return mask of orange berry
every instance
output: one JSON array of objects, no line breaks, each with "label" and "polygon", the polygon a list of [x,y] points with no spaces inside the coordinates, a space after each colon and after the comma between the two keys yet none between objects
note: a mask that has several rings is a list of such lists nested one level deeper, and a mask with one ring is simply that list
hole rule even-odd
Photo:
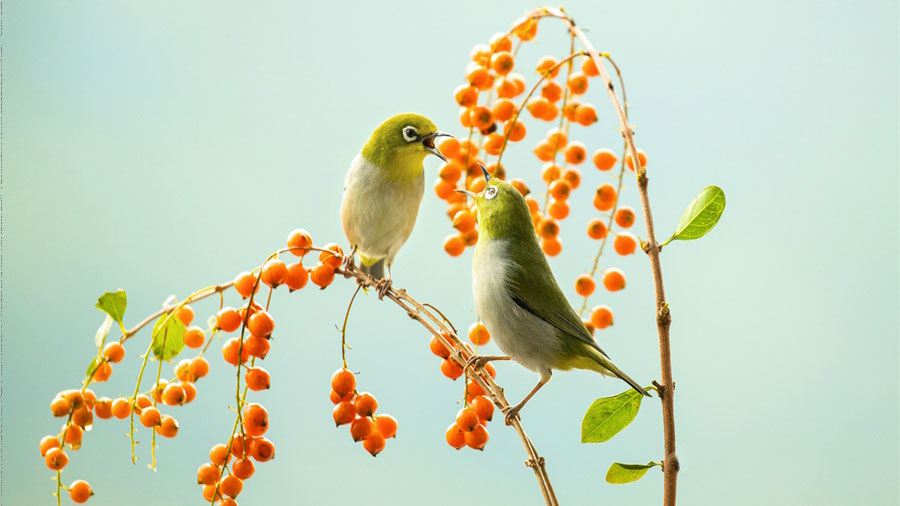
[{"label": "orange berry", "polygon": [[204,344],[205,336],[203,329],[197,326],[190,326],[184,331],[183,340],[186,347],[193,348],[200,348]]},{"label": "orange berry", "polygon": [[477,103],[478,95],[478,90],[474,87],[468,84],[461,84],[454,91],[454,97],[458,105],[462,107],[471,107]]},{"label": "orange berry", "polygon": [[[561,174],[561,170],[559,166],[551,162],[549,162],[543,165],[541,175],[543,180],[549,185],[551,184],[559,178]],[[550,145],[549,141],[542,141],[549,145]],[[552,159],[552,154],[550,158]]]},{"label": "orange berry", "polygon": [[552,257],[557,255],[561,252],[562,246],[560,241],[555,237],[551,238],[543,238],[541,244],[543,252],[547,255]]},{"label": "orange berry", "polygon": [[489,70],[476,64],[470,64],[466,77],[469,83],[478,90],[488,90],[494,85],[494,76],[489,71]]},{"label": "orange berry", "polygon": [[618,209],[615,214],[615,220],[618,225],[623,228],[627,228],[631,227],[634,223],[636,217],[633,208],[627,206],[623,206]]},{"label": "orange berry", "polygon": [[244,271],[237,275],[234,281],[234,289],[240,294],[242,298],[246,298],[250,296],[252,291],[254,293],[254,288],[258,291],[258,285],[256,285],[257,277],[248,271]]},{"label": "orange berry", "polygon": [[186,393],[181,385],[177,383],[170,383],[165,388],[163,392],[162,399],[164,403],[171,406],[184,404],[186,401]]},{"label": "orange berry", "polygon": [[106,360],[98,364],[92,376],[92,380],[98,382],[104,382],[108,380],[112,373],[112,366]]},{"label": "orange berry", "polygon": [[530,192],[530,190],[526,183],[522,180],[517,178],[518,179],[513,179],[508,182],[519,191],[523,196],[527,196]]},{"label": "orange berry", "polygon": [[275,452],[274,444],[265,437],[254,438],[251,445],[250,452],[250,456],[255,460],[261,462],[267,461],[274,458]]},{"label": "orange berry", "polygon": [[465,432],[473,431],[479,424],[479,419],[473,408],[467,407],[459,411],[456,418],[456,425]]},{"label": "orange berry", "polygon": [[635,236],[627,231],[624,231],[617,234],[614,243],[614,249],[618,254],[623,256],[632,254],[636,251],[637,243]]},{"label": "orange berry", "polygon": [[594,307],[591,311],[590,322],[595,328],[604,329],[613,324],[613,314],[610,308],[604,305]]},{"label": "orange berry", "polygon": [[[454,186],[461,176],[462,170],[459,163],[453,160],[451,160],[442,166],[439,172],[440,180],[450,184]],[[452,192],[453,186],[450,186]]]},{"label": "orange berry", "polygon": [[396,419],[392,416],[387,414],[383,414],[375,417],[375,426],[378,431],[385,439],[395,437],[398,425]]},{"label": "orange berry", "polygon": [[232,474],[241,480],[245,480],[251,477],[255,471],[255,466],[251,459],[237,459],[232,465]]},{"label": "orange berry", "polygon": [[575,141],[569,144],[565,151],[565,158],[568,163],[576,165],[583,163],[586,158],[586,150],[583,143]]},{"label": "orange berry", "polygon": [[578,105],[574,112],[574,121],[583,126],[589,126],[598,120],[596,111],[592,105],[587,103],[582,104]]},{"label": "orange berry", "polygon": [[476,223],[476,219],[474,213],[468,210],[460,210],[454,217],[452,221],[452,226],[458,230],[464,233],[474,229]]},{"label": "orange berry", "polygon": [[515,87],[515,92],[513,96],[517,96],[525,92],[526,84],[524,76],[518,73],[511,73],[506,76]]},{"label": "orange berry", "polygon": [[224,495],[235,497],[242,491],[243,483],[241,479],[233,475],[224,476],[219,484],[219,492]]},{"label": "orange berry", "polygon": [[478,418],[480,423],[484,423],[491,420],[494,412],[494,404],[486,395],[478,395],[470,402],[470,408],[474,411]]},{"label": "orange berry", "polygon": [[465,248],[465,244],[463,239],[458,235],[448,235],[445,239],[443,246],[445,251],[451,256],[455,257],[461,255]]},{"label": "orange berry", "polygon": [[93,417],[92,410],[87,405],[83,405],[83,406],[75,410],[72,415],[72,423],[82,428],[89,427],[93,424]]},{"label": "orange berry", "polygon": [[486,345],[490,340],[490,334],[483,324],[476,322],[471,324],[468,330],[468,337],[471,342],[477,346]]},{"label": "orange berry", "polygon": [[176,437],[179,427],[179,426],[175,418],[169,415],[162,415],[160,423],[155,429],[157,433],[164,437],[171,438]]},{"label": "orange berry", "polygon": [[151,406],[142,409],[140,416],[140,420],[142,424],[146,427],[153,427],[157,425],[161,422],[161,415],[157,408]]},{"label": "orange berry", "polygon": [[362,393],[358,395],[354,401],[354,405],[359,416],[364,417],[371,417],[377,409],[377,400],[369,393]]},{"label": "orange berry", "polygon": [[45,463],[48,468],[55,471],[63,469],[68,464],[68,455],[60,448],[52,448],[47,451],[45,457]]},{"label": "orange berry", "polygon": [[[552,217],[558,220],[565,219],[568,215],[570,210],[568,205],[566,201],[562,200],[555,200],[550,203],[548,210],[548,214]],[[556,182],[564,183],[566,182],[561,180]]]},{"label": "orange berry", "polygon": [[111,342],[106,345],[103,350],[103,355],[109,362],[116,363],[120,362],[124,358],[125,352],[124,347],[118,342]]},{"label": "orange berry", "polygon": [[184,389],[185,393],[185,398],[184,402],[185,404],[189,403],[195,399],[197,392],[193,382],[189,381],[180,381],[178,384]]},{"label": "orange berry", "polygon": [[243,345],[244,351],[247,355],[259,358],[264,359],[270,350],[270,344],[268,339],[257,335],[252,335],[245,340]]},{"label": "orange berry", "polygon": [[581,179],[581,175],[580,171],[576,168],[568,168],[563,171],[561,176],[563,180],[569,183],[570,187],[574,190],[580,186]]},{"label": "orange berry", "polygon": [[191,360],[189,368],[190,374],[195,380],[203,377],[207,375],[209,371],[209,363],[205,358],[201,357],[196,357]]},{"label": "orange berry", "polygon": [[575,122],[577,109],[582,103],[576,99],[571,99],[566,103],[564,108],[562,112],[566,119],[572,122]]},{"label": "orange berry", "polygon": [[541,97],[537,98],[532,98],[527,104],[527,109],[532,116],[537,119],[542,119],[546,117],[552,105],[546,98]]},{"label": "orange berry", "polygon": [[534,18],[528,17],[524,17],[516,21],[512,30],[511,33],[517,36],[520,40],[525,41],[531,40],[535,37],[537,29],[537,20]]},{"label": "orange berry", "polygon": [[593,77],[599,75],[599,70],[591,57],[587,57],[583,60],[581,68],[583,73],[588,76]]},{"label": "orange berry", "polygon": [[197,476],[197,480],[198,484],[209,485],[215,484],[218,480],[220,475],[220,471],[217,466],[216,466],[211,463],[205,463],[198,467]]},{"label": "orange berry", "polygon": [[264,310],[256,312],[250,316],[248,323],[248,328],[252,335],[256,335],[262,337],[266,337],[272,334],[274,327],[274,320],[271,315],[271,314]]},{"label": "orange berry", "polygon": [[548,55],[541,58],[536,66],[536,70],[538,74],[545,75],[550,79],[555,78],[559,71],[558,62],[554,57]]},{"label": "orange berry", "polygon": [[248,369],[244,377],[246,383],[249,388],[254,391],[258,391],[268,389],[270,388],[270,376],[266,369],[259,367],[254,367]]},{"label": "orange berry", "polygon": [[366,438],[374,429],[374,423],[369,417],[358,417],[351,422],[350,429],[350,435],[354,441],[359,441]]},{"label": "orange berry", "polygon": [[610,209],[615,205],[617,194],[616,188],[607,183],[598,187],[595,194],[594,203],[595,208],[601,211],[606,211]]},{"label": "orange berry", "polygon": [[243,458],[250,453],[251,446],[254,438],[242,436],[239,432],[232,437],[231,444],[230,455],[236,458]]},{"label": "orange berry", "polygon": [[76,480],[71,482],[68,489],[71,500],[76,503],[85,503],[94,493],[87,481],[81,480]]},{"label": "orange berry", "polygon": [[349,370],[345,368],[342,368],[335,371],[331,379],[331,388],[340,395],[344,396],[355,391],[356,383],[355,375]]},{"label": "orange berry", "polygon": [[568,142],[568,137],[565,131],[558,128],[553,128],[548,131],[545,138],[552,146],[553,144],[555,150],[559,150],[564,148]]},{"label": "orange berry", "polygon": [[220,329],[225,332],[232,332],[238,329],[242,323],[241,315],[232,307],[228,306],[219,310],[216,316],[217,326]]},{"label": "orange berry", "polygon": [[536,145],[533,152],[538,159],[545,162],[550,162],[553,160],[555,151],[553,145],[546,140],[540,140]]},{"label": "orange berry", "polygon": [[330,266],[335,269],[339,268],[343,260],[344,253],[341,247],[335,243],[328,243],[322,248],[327,251],[320,252],[319,257],[319,261]]},{"label": "orange berry", "polygon": [[476,44],[472,49],[470,53],[470,57],[472,61],[482,66],[486,66],[488,62],[489,57],[492,51],[488,45],[484,44]]},{"label": "orange berry", "polygon": [[472,127],[471,120],[470,112],[470,108],[464,107],[459,110],[459,119],[460,123],[464,128],[468,128]]},{"label": "orange berry", "polygon": [[526,197],[525,200],[530,212],[530,214],[534,215],[537,212],[539,208],[539,204],[537,200],[532,197]]},{"label": "orange berry", "polygon": [[562,97],[563,91],[560,85],[554,81],[551,80],[546,82],[541,89],[541,96],[547,100],[552,103],[556,102]]},{"label": "orange berry", "polygon": [[386,445],[386,438],[377,429],[373,429],[365,439],[363,443],[364,448],[374,457],[384,449]]},{"label": "orange berry", "polygon": [[302,262],[300,261],[288,265],[288,272],[284,282],[288,287],[290,291],[302,289],[307,283],[309,279],[309,274]]},{"label": "orange berry", "polygon": [[602,148],[597,150],[593,156],[593,163],[600,171],[607,171],[613,168],[618,160],[617,156],[609,149],[606,148]]},{"label": "orange berry", "polygon": [[617,291],[625,288],[625,279],[624,274],[620,269],[614,268],[606,270],[603,276],[603,283],[605,288],[610,291]]},{"label": "orange berry", "polygon": [[333,390],[331,390],[329,396],[329,397],[333,404],[338,404],[344,401],[350,401],[354,397],[355,393],[351,392],[342,396]]},{"label": "orange berry", "polygon": [[598,219],[594,219],[589,222],[587,232],[589,237],[593,239],[601,239],[606,236],[608,231],[606,224],[602,220]]},{"label": "orange berry", "polygon": [[58,417],[67,416],[71,412],[71,408],[69,402],[62,397],[58,396],[52,400],[51,405],[51,411],[54,416]]},{"label": "orange berry", "polygon": [[471,402],[471,399],[477,396],[486,394],[482,388],[477,382],[471,379],[467,382],[466,393],[467,397]]},{"label": "orange berry", "polygon": [[209,455],[211,463],[217,466],[221,466],[224,465],[229,457],[229,452],[227,446],[220,443],[213,446],[210,451]]},{"label": "orange berry", "polygon": [[463,373],[463,368],[458,364],[454,361],[448,358],[449,359],[444,359],[441,365],[441,372],[447,377],[453,380],[455,380],[460,377]]},{"label": "orange berry", "polygon": [[123,398],[119,398],[112,402],[112,415],[119,419],[123,419],[127,417],[131,414],[132,409],[132,405],[127,399]]},{"label": "orange berry", "polygon": [[556,237],[559,233],[560,228],[556,220],[552,218],[544,218],[539,223],[536,231],[541,238],[548,239]]},{"label": "orange berry", "polygon": [[596,286],[594,281],[592,277],[588,274],[582,274],[577,277],[575,281],[575,289],[578,294],[584,297],[590,296],[593,292]]},{"label": "orange berry", "polygon": [[90,409],[92,409],[96,400],[96,396],[93,390],[85,388],[82,394],[85,406],[86,406]]},{"label": "orange berry", "polygon": [[190,305],[186,304],[178,309],[176,315],[179,320],[186,326],[190,325],[194,318],[194,312]]},{"label": "orange berry", "polygon": [[336,404],[333,409],[333,416],[336,426],[347,424],[353,422],[357,415],[355,405],[348,400]]},{"label": "orange berry", "polygon": [[454,137],[446,137],[438,146],[439,150],[443,155],[449,159],[455,158],[459,151],[460,145],[459,140]]},{"label": "orange berry", "polygon": [[508,99],[513,98],[519,94],[516,82],[508,77],[503,77],[497,81],[496,91],[499,99]]},{"label": "orange berry", "polygon": [[321,288],[324,288],[331,284],[335,276],[335,270],[332,266],[322,263],[318,263],[310,272],[310,279],[313,283]]},{"label": "orange berry", "polygon": [[488,430],[482,425],[478,424],[472,431],[466,432],[464,430],[464,436],[466,445],[477,450],[483,450],[489,438]]},{"label": "orange berry", "polygon": [[521,121],[517,120],[513,121],[511,120],[504,123],[504,135],[508,135],[508,140],[511,142],[516,142],[521,141],[525,137],[526,133],[526,129],[524,125]]},{"label": "orange berry", "polygon": [[491,132],[488,136],[484,143],[484,150],[487,155],[496,156],[500,154],[503,148],[505,140],[503,135],[496,132]]},{"label": "orange berry", "polygon": [[267,261],[263,267],[261,275],[261,281],[272,288],[276,288],[283,283],[287,275],[287,266],[283,261],[277,258],[275,258]]},{"label": "orange berry", "polygon": [[507,51],[503,51],[495,53],[491,63],[491,68],[499,75],[506,75],[513,69],[515,60],[512,54]]},{"label": "orange berry", "polygon": [[489,41],[489,45],[492,51],[497,52],[510,51],[512,48],[512,42],[509,37],[506,33],[498,32],[491,37]]},{"label": "orange berry", "polygon": [[80,447],[83,434],[83,429],[77,425],[73,424],[69,424],[64,430],[64,443],[71,445],[75,449]]},{"label": "orange berry", "polygon": [[268,430],[268,412],[262,405],[255,403],[249,403],[244,407],[243,414],[243,418],[242,422],[245,433],[251,436],[261,436]]},{"label": "orange berry", "polygon": [[[639,149],[637,151],[640,164],[642,167],[646,167],[647,159],[646,155],[643,150]],[[633,171],[635,170],[634,164],[631,153],[630,153],[625,156],[625,161],[628,168]]]},{"label": "orange berry", "polygon": [[505,122],[511,119],[515,114],[516,110],[516,106],[514,102],[508,98],[500,98],[495,103],[492,109],[492,114],[495,120]]},{"label": "orange berry", "polygon": [[62,397],[67,402],[69,406],[72,410],[76,410],[86,404],[84,396],[80,390],[76,390],[72,389],[61,392],[57,395]]},{"label": "orange berry", "polygon": [[459,427],[456,423],[452,423],[448,428],[445,435],[446,440],[449,445],[457,450],[465,446],[465,434]]},{"label": "orange berry", "polygon": [[487,363],[484,368],[484,370],[492,377],[490,378],[495,378],[496,376],[496,371],[492,363]]},{"label": "orange berry", "polygon": [[146,395],[140,393],[135,400],[136,409],[136,413],[140,414],[138,410],[142,410],[152,405],[152,400]]},{"label": "orange berry", "polygon": [[571,187],[568,182],[562,179],[557,179],[550,184],[549,189],[550,194],[554,199],[561,200],[565,200],[568,198],[571,191]]},{"label": "orange berry", "polygon": [[491,111],[488,107],[482,106],[475,106],[470,111],[470,123],[476,128],[481,131],[487,130],[494,123]]},{"label": "orange berry", "polygon": [[312,245],[312,240],[310,235],[306,230],[298,228],[290,232],[287,238],[287,245],[290,249],[290,252],[294,255],[300,257],[304,256]]},{"label": "orange berry", "polygon": [[473,229],[469,231],[464,233],[459,233],[462,239],[465,246],[473,246],[477,244],[478,238],[478,229]]},{"label": "orange berry", "polygon": [[239,337],[233,337],[224,344],[222,348],[223,359],[228,363],[235,366],[246,361],[249,357],[249,354],[245,346],[243,350],[241,348],[241,341]]},{"label": "orange berry", "polygon": [[436,195],[442,200],[446,200],[451,197],[454,192],[455,188],[455,181],[453,182],[444,179],[438,178],[435,182],[434,190]]},{"label": "orange berry", "polygon": [[59,440],[56,436],[47,435],[41,439],[39,447],[40,448],[41,456],[46,456],[47,452],[52,449],[60,446]]},{"label": "orange berry", "polygon": [[578,95],[584,94],[587,90],[588,86],[588,77],[584,73],[578,72],[572,72],[567,81],[567,85],[571,93]]},{"label": "orange berry", "polygon": [[[429,345],[431,352],[437,356],[445,359],[450,356],[450,351],[440,340],[437,336],[432,336]],[[450,340],[447,335],[448,342]]]},{"label": "orange berry", "polygon": [[204,485],[202,489],[202,494],[206,502],[210,502],[214,500],[220,500],[224,501],[221,494],[217,490],[217,484],[211,485]]}]

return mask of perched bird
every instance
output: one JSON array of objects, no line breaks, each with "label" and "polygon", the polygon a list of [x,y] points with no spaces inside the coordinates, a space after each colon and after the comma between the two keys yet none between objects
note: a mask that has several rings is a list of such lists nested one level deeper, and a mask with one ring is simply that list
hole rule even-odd
[{"label": "perched bird", "polygon": [[477,208],[479,238],[473,257],[473,294],[477,312],[498,346],[509,357],[475,357],[476,367],[481,367],[488,360],[511,359],[540,374],[540,380],[533,390],[518,404],[505,412],[508,425],[530,398],[551,378],[552,370],[587,369],[622,379],[640,393],[647,395],[641,386],[612,363],[607,355],[598,345],[562,292],[538,243],[527,204],[518,190],[504,181],[493,178],[482,168],[487,184],[480,194],[459,190],[474,198]]},{"label": "perched bird", "polygon": [[[360,152],[353,160],[346,176],[341,211],[342,226],[351,246],[351,253],[345,261],[352,262],[354,252],[359,254],[361,270],[379,281],[376,286],[380,298],[390,287],[391,266],[398,251],[411,234],[424,192],[424,177],[423,160],[430,153],[447,162],[435,145],[435,138],[450,135],[438,131],[433,122],[419,114],[399,114],[388,119],[376,128]],[[389,277],[383,276],[386,266]]]}]

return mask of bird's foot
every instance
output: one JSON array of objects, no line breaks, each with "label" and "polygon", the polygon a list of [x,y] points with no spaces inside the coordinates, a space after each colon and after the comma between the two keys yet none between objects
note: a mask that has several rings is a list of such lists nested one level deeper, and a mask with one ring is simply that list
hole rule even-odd
[{"label": "bird's foot", "polygon": [[343,256],[341,264],[340,269],[345,272],[349,272],[351,270],[355,267],[354,257],[355,253],[355,247],[351,252]]},{"label": "bird's foot", "polygon": [[476,371],[481,371],[485,366],[488,362],[500,360],[511,360],[511,358],[507,356],[497,356],[479,355],[475,355],[468,359],[465,367],[466,369],[471,368]]},{"label": "bird's foot", "polygon": [[383,278],[376,283],[375,288],[378,295],[379,300],[382,300],[387,293],[391,288],[392,284],[392,280],[388,278]]},{"label": "bird's foot", "polygon": [[503,411],[504,415],[504,419],[505,425],[513,425],[514,420],[518,419],[518,414],[522,407],[520,403],[519,405],[508,407]]}]

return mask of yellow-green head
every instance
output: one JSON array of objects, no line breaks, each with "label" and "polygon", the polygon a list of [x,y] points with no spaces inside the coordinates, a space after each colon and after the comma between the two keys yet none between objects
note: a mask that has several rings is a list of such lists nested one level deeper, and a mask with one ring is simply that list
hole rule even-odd
[{"label": "yellow-green head", "polygon": [[529,209],[524,198],[518,190],[510,184],[497,178],[492,178],[482,166],[483,173],[487,182],[483,191],[479,193],[457,190],[472,197],[476,204],[480,238],[490,239],[499,238],[530,238],[534,240],[535,234],[532,220]]},{"label": "yellow-green head", "polygon": [[416,176],[421,172],[423,159],[429,154],[433,154],[446,161],[435,145],[435,137],[449,135],[438,131],[434,123],[422,115],[410,113],[396,115],[388,119],[375,129],[368,141],[363,148],[361,154],[368,161],[398,177],[414,172]]}]

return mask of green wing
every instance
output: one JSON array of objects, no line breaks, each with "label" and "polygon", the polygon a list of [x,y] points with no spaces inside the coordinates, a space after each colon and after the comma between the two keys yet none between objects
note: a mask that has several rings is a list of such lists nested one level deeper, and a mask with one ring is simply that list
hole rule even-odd
[{"label": "green wing", "polygon": [[513,270],[507,278],[507,290],[516,304],[555,327],[564,335],[581,341],[596,349],[608,358],[607,354],[598,346],[585,326],[582,320],[571,306],[560,288],[553,275],[545,256],[535,241],[531,244],[519,244],[518,250],[514,255]]}]

